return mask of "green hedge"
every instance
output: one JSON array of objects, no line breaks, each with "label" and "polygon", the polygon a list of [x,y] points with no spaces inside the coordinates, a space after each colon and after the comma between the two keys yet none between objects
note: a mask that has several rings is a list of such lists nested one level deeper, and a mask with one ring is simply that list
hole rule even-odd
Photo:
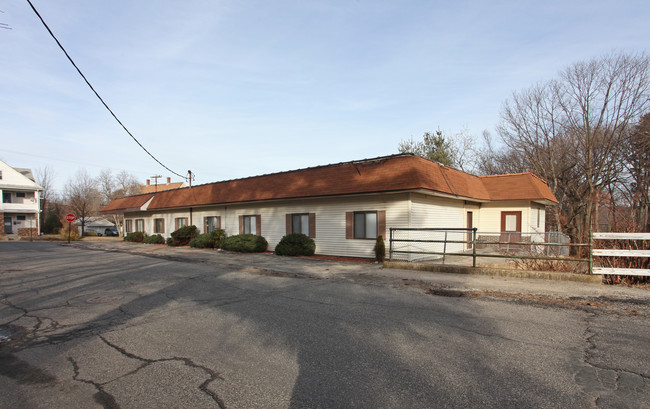
[{"label": "green hedge", "polygon": [[189,246],[197,248],[220,248],[223,241],[226,237],[225,231],[221,229],[217,229],[209,233],[199,235],[195,238],[190,241]]},{"label": "green hedge", "polygon": [[171,233],[171,240],[168,240],[166,243],[172,246],[179,246],[188,245],[192,239],[196,238],[197,232],[197,227],[193,225],[189,226],[185,226]]},{"label": "green hedge", "polygon": [[143,232],[131,232],[133,233],[128,233],[124,238],[125,241],[134,242],[143,242],[145,236]]},{"label": "green hedge", "polygon": [[154,234],[156,235],[146,236],[143,241],[143,242],[147,244],[165,244],[165,240],[162,235],[158,234]]},{"label": "green hedge", "polygon": [[314,254],[316,246],[314,240],[303,234],[297,233],[293,233],[283,237],[275,248],[275,254],[282,256],[310,256]]},{"label": "green hedge", "polygon": [[228,237],[223,242],[221,248],[225,250],[240,252],[265,252],[268,246],[268,243],[264,237],[251,234],[242,234]]}]

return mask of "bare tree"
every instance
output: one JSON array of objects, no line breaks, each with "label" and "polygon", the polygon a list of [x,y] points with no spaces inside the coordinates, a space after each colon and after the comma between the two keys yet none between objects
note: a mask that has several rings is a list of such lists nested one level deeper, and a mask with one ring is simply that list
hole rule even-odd
[{"label": "bare tree", "polygon": [[474,139],[468,129],[464,129],[456,133],[444,132],[439,129],[434,132],[425,132],[421,140],[414,140],[412,137],[407,140],[402,140],[398,146],[398,151],[404,153],[409,152],[445,165],[458,168],[464,171],[473,171],[476,167],[476,153]]},{"label": "bare tree", "polygon": [[54,176],[54,172],[52,170],[49,166],[45,166],[34,169],[34,174],[37,184],[44,189],[41,193],[41,206],[40,204],[41,212],[39,216],[40,222],[41,232],[43,231],[43,227],[45,224],[45,219],[47,215],[50,196],[52,195],[52,188]]},{"label": "bare tree", "polygon": [[[103,169],[100,173],[96,180],[101,197],[102,206],[106,205],[116,198],[137,194],[141,190],[141,185],[135,176],[124,170],[115,175],[111,173],[110,169]],[[117,214],[113,214],[109,216],[118,229],[120,236],[123,236],[123,216]]]},{"label": "bare tree", "polygon": [[615,54],[574,64],[560,72],[558,79],[539,84],[527,90],[515,94],[503,106],[498,132],[508,149],[522,156],[530,170],[547,179],[551,188],[561,202],[560,213],[556,214],[556,223],[565,227],[575,239],[586,240],[589,232],[595,226],[595,215],[600,196],[607,186],[617,180],[622,169],[620,163],[623,143],[631,128],[649,106],[650,86],[650,61],[646,55]]},{"label": "bare tree", "polygon": [[69,180],[65,188],[65,197],[70,210],[78,217],[81,222],[81,234],[83,235],[87,218],[97,214],[100,206],[100,193],[98,189],[96,180],[89,175],[85,169],[78,170],[73,178]]}]

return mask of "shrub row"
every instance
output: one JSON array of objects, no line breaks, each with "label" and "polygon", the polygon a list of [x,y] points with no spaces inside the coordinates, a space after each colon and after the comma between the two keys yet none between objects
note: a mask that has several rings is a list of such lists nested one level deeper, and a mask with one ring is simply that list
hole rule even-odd
[{"label": "shrub row", "polygon": [[222,243],[226,238],[225,230],[218,229],[208,233],[201,234],[190,240],[189,244],[191,247],[198,248],[221,248]]},{"label": "shrub row", "polygon": [[316,246],[314,240],[303,234],[298,233],[286,234],[275,247],[275,254],[282,256],[310,256],[314,254]]},{"label": "shrub row", "polygon": [[226,238],[222,243],[221,248],[225,250],[240,252],[265,252],[268,246],[268,243],[264,237],[251,234],[242,234],[238,235],[234,235]]}]

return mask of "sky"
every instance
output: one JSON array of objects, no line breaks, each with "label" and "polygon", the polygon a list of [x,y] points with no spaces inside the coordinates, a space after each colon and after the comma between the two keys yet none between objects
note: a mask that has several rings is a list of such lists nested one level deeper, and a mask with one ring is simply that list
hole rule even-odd
[{"label": "sky", "polygon": [[[494,135],[502,105],[513,93],[553,78],[567,65],[614,52],[647,53],[650,40],[650,1],[586,1],[503,1],[261,0],[127,0],[31,0],[38,11],[97,92],[142,145],[172,171],[184,177],[190,169],[198,184],[395,154],[400,141],[439,129],[451,133],[467,130],[479,142],[484,129]],[[80,168],[95,176],[103,169],[128,171],[142,181],[154,175],[183,180],[157,163],[132,140],[87,86],[25,0],[0,0],[0,24],[0,50],[0,159],[15,168],[49,169],[58,193]]]}]

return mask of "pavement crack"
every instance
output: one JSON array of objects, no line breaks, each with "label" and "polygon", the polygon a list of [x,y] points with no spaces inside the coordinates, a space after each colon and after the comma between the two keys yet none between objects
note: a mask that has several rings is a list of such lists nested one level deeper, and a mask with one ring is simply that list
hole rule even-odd
[{"label": "pavement crack", "polygon": [[120,409],[119,405],[113,396],[104,390],[103,384],[90,380],[80,378],[80,368],[78,364],[75,359],[69,356],[68,360],[71,364],[73,368],[73,380],[93,386],[97,391],[92,398],[105,409]]},{"label": "pavement crack", "polygon": [[208,388],[209,384],[218,379],[223,380],[225,379],[217,372],[206,366],[195,363],[192,359],[185,357],[177,357],[153,359],[145,358],[132,353],[121,347],[109,341],[104,337],[100,335],[99,338],[108,346],[114,349],[123,355],[129,358],[138,360],[144,363],[143,365],[126,375],[135,373],[143,368],[155,363],[166,362],[180,362],[189,367],[200,369],[208,375],[207,379],[199,385],[199,390],[211,397],[216,403],[220,409],[226,409],[226,406],[217,393]]}]

